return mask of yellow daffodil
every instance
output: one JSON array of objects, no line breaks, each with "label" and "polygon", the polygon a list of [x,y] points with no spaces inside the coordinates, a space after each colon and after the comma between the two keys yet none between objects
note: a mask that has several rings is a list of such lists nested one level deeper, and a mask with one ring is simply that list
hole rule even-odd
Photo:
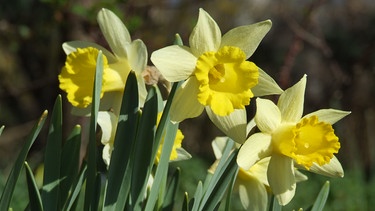
[{"label": "yellow daffodil", "polygon": [[306,79],[305,75],[298,83],[281,94],[277,106],[272,101],[258,98],[256,101],[257,107],[255,122],[260,131],[250,136],[243,145],[240,150],[237,158],[237,162],[239,166],[245,169],[249,169],[258,161],[266,157],[271,157],[267,172],[268,182],[273,192],[281,205],[286,205],[294,197],[296,185],[295,172],[295,166],[318,173],[333,176],[343,176],[343,171],[341,165],[333,154],[338,152],[340,145],[339,141],[333,130],[332,125],[350,113],[343,111],[331,109],[324,109],[314,112],[302,117]]},{"label": "yellow daffodil", "polygon": [[[217,126],[226,128],[246,127],[246,112],[238,112],[235,118],[229,116],[237,110],[244,110],[245,106],[249,105],[251,97],[270,94],[280,94],[282,91],[274,80],[252,62],[247,61],[271,27],[271,21],[268,20],[251,25],[241,26],[233,29],[222,36],[221,32],[217,24],[207,12],[200,8],[199,13],[198,21],[190,36],[189,41],[190,47],[175,45],[163,48],[152,53],[151,60],[167,80],[173,82],[186,80],[178,91],[177,91],[171,106],[171,120],[175,122],[179,122],[187,118],[192,118],[201,114],[205,108],[209,116],[219,116],[215,119]],[[245,135],[245,130],[238,136],[233,131],[226,134],[231,137],[242,136],[236,140],[244,141]],[[232,125],[222,125],[229,122]],[[228,117],[222,121],[221,117]]]},{"label": "yellow daffodil", "polygon": [[[191,158],[191,156],[186,150],[182,148],[182,141],[184,138],[184,136],[182,132],[178,128],[176,135],[172,149],[170,157],[170,161],[173,161],[186,160]],[[166,134],[164,134],[161,139],[160,143],[156,156],[155,162],[158,163],[162,152],[162,148],[164,143],[165,135]],[[159,112],[157,118],[157,125],[159,124],[162,114],[162,112]]]},{"label": "yellow daffodil", "polygon": [[67,56],[66,62],[59,76],[60,88],[66,92],[68,101],[76,108],[76,111],[84,113],[90,111],[89,107],[92,101],[92,95],[97,56],[100,49],[103,53],[103,79],[101,97],[101,110],[114,109],[118,114],[122,94],[128,74],[133,70],[136,74],[139,88],[140,104],[143,103],[147,93],[141,72],[146,68],[147,58],[147,48],[141,40],[131,41],[130,35],[127,29],[120,19],[112,12],[106,9],[102,9],[98,14],[97,19],[99,25],[102,32],[112,51],[112,53],[103,47],[94,43],[78,41],[67,42],[63,44],[63,48]]}]

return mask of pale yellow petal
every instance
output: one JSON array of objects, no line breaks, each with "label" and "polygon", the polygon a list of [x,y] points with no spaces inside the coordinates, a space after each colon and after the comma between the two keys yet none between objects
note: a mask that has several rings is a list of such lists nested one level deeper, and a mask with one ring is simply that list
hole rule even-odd
[{"label": "pale yellow petal", "polygon": [[207,12],[202,9],[199,10],[199,15],[197,24],[193,30],[191,34],[189,39],[189,43],[191,50],[196,57],[198,57],[205,52],[218,50],[221,42],[221,33],[220,29],[217,24],[213,19]]},{"label": "pale yellow petal", "polygon": [[300,81],[282,93],[277,104],[280,110],[282,116],[282,120],[286,122],[297,122],[301,119],[303,112],[304,103],[304,99],[306,83],[306,75],[304,75]]},{"label": "pale yellow petal", "polygon": [[114,137],[116,132],[117,124],[117,118],[115,114],[111,112],[103,111],[99,111],[98,114],[97,118],[97,122],[100,127],[102,132],[101,143],[104,145],[109,143],[113,144]]},{"label": "pale yellow petal", "polygon": [[235,46],[241,48],[245,53],[248,59],[254,52],[259,45],[261,41],[268,32],[272,26],[272,22],[270,20],[266,20],[266,21],[259,22],[251,25],[249,25],[237,27],[229,31],[225,34],[223,35],[221,43],[221,47],[224,46]]},{"label": "pale yellow petal", "polygon": [[238,185],[239,195],[241,203],[245,210],[252,211],[260,211],[267,210],[268,195],[267,191],[265,187],[262,183],[255,179],[250,179],[245,181],[241,181]]},{"label": "pale yellow petal", "polygon": [[318,117],[319,121],[322,121],[332,125],[343,118],[351,113],[350,111],[345,111],[333,109],[322,109],[317,111],[316,111],[306,115],[306,116],[303,117],[306,118],[315,115]]},{"label": "pale yellow petal", "polygon": [[283,91],[275,81],[272,77],[271,77],[265,72],[260,68],[258,68],[259,72],[258,84],[255,87],[251,88],[252,92],[253,92],[254,96],[264,96],[268,95],[281,94]]},{"label": "pale yellow petal", "polygon": [[73,52],[77,51],[77,48],[82,48],[93,47],[97,49],[102,51],[103,54],[107,57],[108,63],[113,63],[117,62],[118,59],[109,51],[105,48],[95,43],[84,41],[70,41],[68,42],[64,42],[62,46],[63,49],[66,55],[68,55]]},{"label": "pale yellow petal", "polygon": [[281,121],[281,115],[278,107],[271,101],[267,99],[265,99],[257,98],[256,101],[257,109],[255,117],[255,121],[259,129],[263,132],[269,133],[270,134],[280,125]]},{"label": "pale yellow petal", "polygon": [[120,18],[115,15],[112,11],[103,8],[99,12],[97,18],[98,23],[101,30],[105,38],[114,54],[118,57],[123,58],[127,58],[127,54],[125,49],[125,45],[131,42],[130,34],[129,33],[126,27],[120,19]]},{"label": "pale yellow petal", "polygon": [[172,45],[174,46],[169,46],[158,50],[153,52],[151,56],[151,60],[153,63],[166,79],[171,82],[175,82],[187,79],[191,75],[195,68],[197,58],[191,53],[189,48],[184,46]]},{"label": "pale yellow petal", "polygon": [[242,169],[246,170],[250,169],[256,162],[263,158],[270,156],[272,151],[271,144],[271,137],[269,134],[261,133],[256,133],[248,138],[244,144],[242,146],[239,151],[237,158],[237,163]]},{"label": "pale yellow petal", "polygon": [[147,49],[145,45],[142,40],[136,39],[138,40],[135,40],[131,43],[125,46],[127,53],[127,59],[131,68],[135,73],[139,75],[143,71],[146,69],[146,68],[148,57]]},{"label": "pale yellow petal", "polygon": [[247,124],[246,111],[245,109],[235,109],[233,112],[226,116],[222,116],[216,115],[213,112],[210,107],[206,106],[206,111],[209,117],[214,124],[225,134],[234,141],[240,144],[244,143],[246,139],[246,128]]},{"label": "pale yellow petal", "polygon": [[296,187],[296,184],[294,172],[293,160],[290,158],[282,155],[274,154],[271,158],[269,165],[267,174],[269,183],[272,191],[275,196],[278,200],[279,204],[284,206],[290,202],[294,196]]},{"label": "pale yellow petal", "polygon": [[271,157],[266,157],[258,161],[255,165],[250,168],[249,172],[252,176],[256,178],[263,184],[269,186],[268,180],[267,178],[267,174],[269,162]]},{"label": "pale yellow petal", "polygon": [[198,82],[195,77],[191,77],[185,82],[181,85],[181,87],[177,90],[172,102],[170,113],[170,117],[172,122],[180,122],[188,118],[191,118],[199,116],[203,111],[204,110],[204,106],[199,103],[197,99],[198,87]]},{"label": "pale yellow petal", "polygon": [[314,163],[312,167],[311,166],[310,171],[315,173],[330,177],[344,177],[344,171],[338,159],[334,156],[333,157],[330,162],[322,166],[320,166]]}]

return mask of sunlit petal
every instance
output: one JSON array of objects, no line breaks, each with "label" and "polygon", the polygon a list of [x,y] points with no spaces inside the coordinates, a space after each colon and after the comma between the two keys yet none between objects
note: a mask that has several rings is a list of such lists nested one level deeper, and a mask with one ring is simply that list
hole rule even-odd
[{"label": "sunlit petal", "polygon": [[314,163],[312,167],[311,165],[310,171],[315,173],[330,177],[344,177],[344,171],[338,159],[334,156],[333,157],[330,162],[322,166],[318,165]]},{"label": "sunlit petal", "polygon": [[269,134],[261,133],[256,133],[248,138],[244,144],[242,146],[239,151],[237,158],[237,164],[242,168],[246,170],[250,169],[256,162],[263,158],[270,156],[272,151],[271,146],[271,137]]},{"label": "sunlit petal", "polygon": [[304,99],[306,83],[306,75],[304,75],[300,81],[293,86],[286,90],[282,93],[277,104],[280,110],[282,116],[282,120],[288,122],[295,122],[299,121],[302,116],[303,113]]},{"label": "sunlit petal", "polygon": [[279,109],[272,101],[265,99],[257,98],[256,101],[257,109],[255,117],[255,121],[259,129],[263,132],[269,133],[270,134],[280,125],[281,119],[281,115]]},{"label": "sunlit petal", "polygon": [[102,132],[101,143],[104,145],[109,143],[113,144],[113,142],[117,126],[117,118],[115,114],[111,112],[105,112],[100,111],[99,113],[98,111],[97,122],[100,127]]},{"label": "sunlit petal", "polygon": [[73,52],[77,51],[77,48],[82,48],[93,47],[97,49],[102,51],[103,54],[107,57],[108,63],[113,63],[117,61],[118,59],[109,51],[105,48],[95,43],[84,41],[70,41],[68,42],[64,42],[62,46],[63,49],[66,55],[68,55]]},{"label": "sunlit petal", "polygon": [[315,115],[318,117],[319,121],[322,121],[332,125],[343,118],[351,113],[352,112],[339,110],[333,109],[322,109],[317,111],[316,111],[306,115],[304,118],[309,117]]},{"label": "sunlit petal", "polygon": [[251,89],[255,97],[256,96],[264,96],[268,95],[281,94],[283,91],[275,81],[272,77],[271,77],[265,72],[260,68],[258,68],[259,73],[258,84],[254,87]]},{"label": "sunlit petal", "polygon": [[183,83],[179,89],[177,90],[172,103],[170,113],[170,117],[172,122],[180,122],[184,120],[184,119],[191,118],[198,116],[203,112],[204,108],[204,106],[199,103],[196,96],[197,96],[198,90],[198,83],[195,77],[190,77],[187,81]]},{"label": "sunlit petal", "polygon": [[151,56],[151,60],[153,63],[167,80],[171,82],[181,81],[187,79],[191,75],[195,68],[197,58],[191,53],[189,48],[184,46],[172,45],[174,46],[169,46],[158,50],[153,52]]},{"label": "sunlit petal", "polygon": [[268,196],[267,191],[264,185],[256,179],[255,178],[253,179],[245,180],[240,182],[238,185],[239,195],[241,203],[244,208],[249,211],[263,210],[267,210],[267,208]]},{"label": "sunlit petal", "polygon": [[206,111],[209,117],[214,124],[223,132],[229,137],[236,142],[241,144],[245,141],[246,137],[246,125],[247,127],[246,110],[244,109],[235,109],[233,112],[226,116],[219,116],[214,114],[210,107],[206,107]]},{"label": "sunlit petal", "polygon": [[219,48],[221,41],[221,33],[220,29],[217,24],[205,10],[201,9],[199,11],[199,15],[197,24],[193,30],[190,36],[189,40],[189,44],[194,55],[198,57],[205,52],[211,51],[215,51]]},{"label": "sunlit petal", "polygon": [[259,45],[261,41],[271,28],[272,24],[271,20],[267,20],[250,25],[237,27],[229,31],[223,35],[221,42],[221,46],[235,46],[241,48],[245,53],[248,59],[254,52]]},{"label": "sunlit petal", "polygon": [[146,68],[148,57],[147,49],[145,45],[142,40],[136,39],[138,40],[135,40],[131,43],[126,45],[125,47],[128,55],[127,59],[132,70],[137,74],[142,74],[140,73],[146,69]]},{"label": "sunlit petal", "polygon": [[97,18],[98,23],[101,30],[103,34],[111,49],[117,57],[126,58],[127,58],[127,54],[125,49],[125,45],[131,42],[130,34],[129,33],[126,27],[120,19],[111,11],[103,8],[99,12]]},{"label": "sunlit petal", "polygon": [[284,206],[289,203],[294,196],[295,192],[296,186],[294,171],[293,160],[290,158],[282,155],[274,154],[271,158],[268,169],[268,180],[272,191],[280,204]]}]

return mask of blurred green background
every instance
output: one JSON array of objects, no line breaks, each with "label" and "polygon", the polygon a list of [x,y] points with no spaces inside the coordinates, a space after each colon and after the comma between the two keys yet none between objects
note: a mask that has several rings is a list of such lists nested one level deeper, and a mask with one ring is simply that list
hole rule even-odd
[{"label": "blurred green background", "polygon": [[[127,0],[96,0],[15,0],[1,1],[0,8],[0,124],[6,126],[4,133],[0,138],[0,171],[3,176],[0,181],[3,184],[23,142],[35,121],[45,109],[50,110],[58,93],[66,95],[59,90],[57,77],[65,61],[65,56],[61,48],[63,41],[78,40],[92,41],[107,46],[96,22],[96,14],[100,8],[105,7],[115,12],[125,23],[134,39],[139,38],[143,40],[148,48],[149,56],[153,51],[173,43],[175,33],[180,33],[185,43],[198,18],[198,8],[205,8],[217,22],[223,33],[234,27],[268,19],[272,20],[273,26],[255,53],[250,59],[267,72],[285,89],[297,82],[304,74],[308,74],[308,79],[305,102],[305,113],[324,108],[333,108],[352,111],[352,114],[335,125],[336,133],[340,138],[342,148],[337,156],[342,163],[346,173],[344,179],[333,179],[309,174],[310,180],[298,185],[297,194],[293,202],[284,209],[291,210],[311,204],[325,180],[331,180],[331,192],[326,210],[371,210],[375,205],[374,163],[375,155],[375,108],[374,104],[375,90],[374,84],[375,64],[375,3],[371,0],[282,0],[278,1],[264,0]],[[181,166],[186,179],[182,187],[194,192],[197,181],[204,178],[206,170],[215,159],[211,149],[211,140],[221,134],[204,114],[199,117],[185,121],[180,126],[185,135],[183,146],[195,156],[193,160],[176,164]],[[29,159],[37,163],[41,160],[45,139],[43,133],[33,146]],[[66,132],[82,120],[69,114],[70,106],[65,100],[65,122]],[[250,117],[253,109],[250,105],[249,109]]]}]

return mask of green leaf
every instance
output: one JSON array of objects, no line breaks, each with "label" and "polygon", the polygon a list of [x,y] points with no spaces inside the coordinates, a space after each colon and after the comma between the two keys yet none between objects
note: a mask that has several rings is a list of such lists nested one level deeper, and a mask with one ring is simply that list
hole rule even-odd
[{"label": "green leaf", "polygon": [[203,196],[203,186],[201,181],[199,181],[194,196],[193,206],[191,210],[194,211],[199,210],[199,206]]},{"label": "green leaf", "polygon": [[276,197],[273,196],[272,205],[272,211],[281,211],[282,209],[282,205],[280,205]]},{"label": "green leaf", "polygon": [[188,194],[189,193],[185,192],[184,197],[182,208],[181,210],[184,211],[189,211],[190,210],[189,207],[189,199]]},{"label": "green leaf", "polygon": [[125,204],[130,190],[131,168],[129,160],[130,160],[133,150],[133,144],[135,140],[138,124],[139,114],[140,116],[139,110],[138,91],[137,80],[134,72],[131,72],[128,77],[125,87],[118,123],[114,143],[114,150],[111,155],[111,159],[109,167],[103,207],[103,210],[124,210]]},{"label": "green leaf", "polygon": [[76,125],[67,139],[62,149],[61,160],[61,168],[60,177],[62,180],[60,186],[60,194],[59,192],[60,200],[60,208],[65,204],[67,200],[69,195],[69,191],[76,187],[72,187],[73,183],[77,177],[79,172],[80,153],[81,141],[81,127],[78,125]]},{"label": "green leaf", "polygon": [[87,166],[86,162],[83,162],[82,165],[80,172],[73,183],[71,193],[70,193],[62,210],[67,210],[65,211],[71,210],[74,206],[74,204],[76,201],[82,188],[82,186],[86,177],[87,167]]},{"label": "green leaf", "polygon": [[8,210],[15,186],[19,176],[25,160],[29,150],[34,142],[45,122],[48,112],[46,111],[45,110],[37,123],[33,128],[29,136],[28,136],[24,145],[20,152],[8,178],[2,193],[0,200],[0,210]]},{"label": "green leaf", "polygon": [[174,206],[175,199],[176,197],[179,184],[181,170],[178,167],[172,176],[164,199],[163,207],[163,211],[172,211]]},{"label": "green leaf", "polygon": [[103,58],[102,53],[100,50],[97,57],[95,76],[93,90],[92,106],[90,122],[89,137],[89,142],[87,148],[87,160],[88,158],[87,167],[87,174],[85,194],[85,201],[84,206],[85,210],[96,210],[94,197],[96,196],[95,189],[95,183],[97,170],[96,161],[97,154],[96,145],[96,137],[97,117],[100,101],[100,95],[102,87],[103,63]]},{"label": "green leaf", "polygon": [[[231,153],[223,165],[222,169],[216,169],[213,177],[210,181],[211,185],[207,189],[200,205],[200,210],[215,210],[222,199],[224,195],[231,183],[233,179],[237,174],[239,169],[236,160],[238,150]],[[226,157],[222,157],[222,159]],[[215,175],[217,172],[217,176]]]},{"label": "green leaf", "polygon": [[24,164],[26,171],[26,176],[27,184],[29,195],[29,204],[30,210],[35,211],[43,211],[43,206],[40,194],[32,171],[29,166],[27,162],[25,160]]},{"label": "green leaf", "polygon": [[[60,167],[62,144],[62,102],[60,94],[56,100],[52,113],[51,118],[51,122],[49,128],[49,130],[44,158],[44,167],[43,186],[41,194],[43,205],[44,210],[58,210],[59,192],[59,186],[60,176]],[[47,190],[47,187],[51,187],[52,183],[54,188]]]},{"label": "green leaf", "polygon": [[138,206],[143,199],[145,191],[147,186],[148,178],[150,174],[153,163],[152,157],[152,151],[154,143],[154,139],[155,135],[158,110],[158,98],[156,88],[152,87],[149,91],[145,103],[140,121],[134,148],[134,160],[131,183],[131,197],[133,206]]},{"label": "green leaf", "polygon": [[330,186],[330,182],[328,181],[326,181],[324,185],[322,187],[312,207],[311,211],[319,211],[323,210],[324,207],[327,199],[328,197]]}]

